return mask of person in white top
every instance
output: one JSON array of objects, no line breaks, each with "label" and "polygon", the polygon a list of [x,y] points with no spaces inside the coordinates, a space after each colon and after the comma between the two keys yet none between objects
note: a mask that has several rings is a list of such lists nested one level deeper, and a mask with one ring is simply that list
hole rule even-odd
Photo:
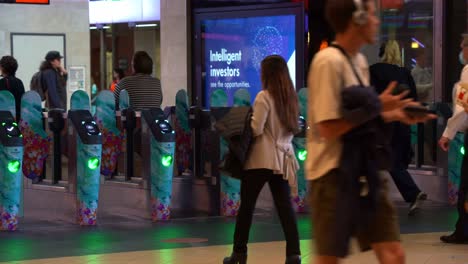
[{"label": "person in white top", "polygon": [[413,76],[416,86],[419,101],[421,102],[428,103],[432,100],[433,78],[431,69],[426,66],[426,55],[424,49],[421,49],[418,53],[416,59],[416,65],[411,72],[412,77]]},{"label": "person in white top", "polygon": [[294,133],[298,132],[299,109],[297,95],[290,77],[286,61],[279,55],[270,55],[261,62],[261,72],[262,90],[258,93],[254,102],[251,125],[254,141],[251,145],[249,155],[244,165],[246,172],[241,181],[241,205],[237,216],[234,237],[233,255],[224,259],[223,264],[247,264],[247,244],[254,211],[257,198],[264,185],[268,182],[286,239],[286,264],[301,264],[299,239],[295,214],[293,210],[290,197],[291,188],[296,189],[295,177],[298,167],[298,163],[295,157],[292,142]]},{"label": "person in white top", "polygon": [[[463,34],[463,39],[461,43],[460,62],[465,65],[461,74],[460,81],[454,85],[453,94],[453,116],[448,120],[446,128],[442,136],[439,141],[439,145],[444,151],[448,151],[450,141],[453,139],[457,132],[464,132],[465,134],[464,144],[466,149],[468,149],[468,64],[468,34]],[[461,180],[458,195],[457,207],[459,216],[455,230],[451,235],[443,236],[440,238],[442,242],[448,243],[463,244],[468,242],[468,159],[468,155],[463,157],[461,172]]]}]

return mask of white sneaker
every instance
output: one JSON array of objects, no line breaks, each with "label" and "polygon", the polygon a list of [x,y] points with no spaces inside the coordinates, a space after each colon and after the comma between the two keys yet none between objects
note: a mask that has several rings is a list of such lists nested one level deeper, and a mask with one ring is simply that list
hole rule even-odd
[{"label": "white sneaker", "polygon": [[414,215],[418,208],[419,208],[423,201],[427,200],[427,194],[423,192],[420,192],[417,196],[415,200],[415,201],[412,202],[410,206],[408,215]]}]

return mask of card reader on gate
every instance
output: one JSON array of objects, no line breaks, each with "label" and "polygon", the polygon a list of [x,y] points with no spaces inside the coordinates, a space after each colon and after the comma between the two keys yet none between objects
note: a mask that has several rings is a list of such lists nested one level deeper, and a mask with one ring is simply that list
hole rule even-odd
[{"label": "card reader on gate", "polygon": [[0,111],[0,120],[2,120],[0,124],[0,140],[2,145],[7,146],[22,146],[23,144],[23,139],[17,123],[16,123],[14,118],[10,111]]},{"label": "card reader on gate", "polygon": [[84,144],[101,144],[102,142],[101,133],[95,121],[91,114],[88,110],[70,110],[69,113],[69,117],[78,134],[80,138]]},{"label": "card reader on gate", "polygon": [[142,112],[142,115],[149,127],[154,138],[159,142],[175,142],[175,133],[170,124],[166,119],[164,113],[161,109],[157,108],[153,108]]}]

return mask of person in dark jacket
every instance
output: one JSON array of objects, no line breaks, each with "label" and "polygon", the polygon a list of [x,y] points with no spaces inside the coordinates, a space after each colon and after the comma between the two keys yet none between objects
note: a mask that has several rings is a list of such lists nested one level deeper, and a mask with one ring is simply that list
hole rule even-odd
[{"label": "person in dark jacket", "polygon": [[42,74],[42,83],[44,91],[46,91],[47,95],[47,102],[46,104],[49,109],[59,108],[62,109],[67,110],[67,96],[66,85],[67,77],[68,73],[62,65],[60,60],[63,58],[58,51],[49,51],[45,57],[45,61],[43,61],[40,67],[40,70]]},{"label": "person in dark jacket", "polygon": [[[421,202],[427,199],[427,194],[421,191],[412,178],[407,170],[412,158],[411,139],[411,130],[409,126],[400,122],[395,122],[391,124],[392,133],[391,138],[392,165],[390,173],[398,189],[406,202],[410,203],[409,214],[412,215],[418,208]],[[409,70],[401,66],[402,64],[400,50],[398,42],[393,39],[382,45],[379,55],[382,58],[382,62],[372,65],[370,68],[371,83],[379,94],[383,92],[386,87],[393,81],[397,81],[402,88],[409,90],[409,97],[417,101],[417,95],[415,83]]]},{"label": "person in dark jacket", "polygon": [[0,71],[3,78],[0,81],[0,90],[6,90],[12,93],[15,99],[16,109],[16,120],[19,121],[20,119],[21,102],[21,98],[25,91],[24,86],[21,80],[15,77],[16,72],[18,68],[18,64],[16,59],[11,56],[3,56],[0,60]]}]

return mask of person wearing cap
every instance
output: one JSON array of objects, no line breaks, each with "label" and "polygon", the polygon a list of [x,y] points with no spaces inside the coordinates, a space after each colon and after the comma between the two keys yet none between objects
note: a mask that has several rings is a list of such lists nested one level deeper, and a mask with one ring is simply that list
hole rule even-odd
[{"label": "person wearing cap", "polygon": [[[453,91],[453,116],[448,120],[446,128],[438,143],[442,150],[448,151],[450,141],[454,138],[457,132],[465,132],[464,143],[465,149],[468,149],[468,95],[464,95],[468,90],[468,34],[463,34],[463,40],[460,46],[461,50],[460,55],[460,63],[464,65],[459,82],[455,84]],[[445,243],[462,244],[468,243],[468,160],[468,155],[464,155],[463,158],[460,176],[460,185],[458,195],[457,207],[458,213],[458,218],[454,232],[450,235],[441,236],[440,240]]]},{"label": "person wearing cap", "polygon": [[67,94],[66,90],[67,72],[61,64],[61,59],[64,57],[57,51],[49,51],[45,57],[45,61],[41,62],[40,70],[42,74],[42,84],[46,87],[43,87],[44,91],[47,91],[47,99],[46,106],[50,109],[55,109],[57,108],[67,110]]}]

